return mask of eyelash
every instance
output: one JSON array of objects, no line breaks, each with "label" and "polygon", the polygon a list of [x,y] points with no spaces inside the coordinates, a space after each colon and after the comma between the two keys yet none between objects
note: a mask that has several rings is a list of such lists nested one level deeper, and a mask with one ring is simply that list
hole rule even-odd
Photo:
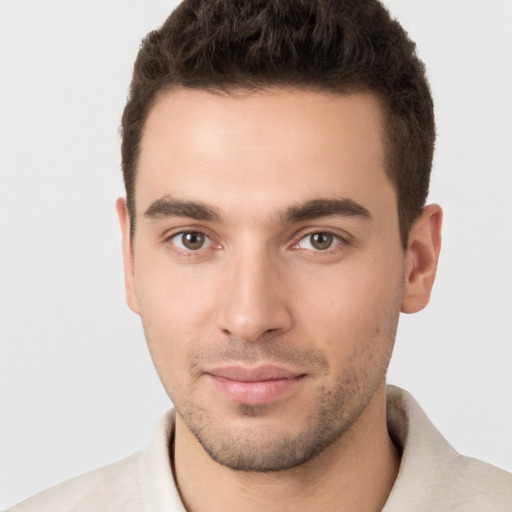
[{"label": "eyelash", "polygon": [[[182,255],[189,256],[198,256],[203,254],[204,249],[208,249],[215,243],[213,239],[209,234],[204,231],[200,229],[182,229],[182,230],[171,234],[164,239],[164,243],[168,243],[172,245],[176,251]],[[184,248],[178,246],[172,241],[176,238],[188,234],[195,234],[204,236],[209,242],[208,247],[201,247],[196,250]]]},{"label": "eyelash", "polygon": [[[333,254],[333,253],[343,249],[350,245],[350,240],[346,237],[341,236],[339,233],[328,229],[323,229],[319,230],[314,230],[306,233],[302,233],[297,240],[291,247],[292,250],[306,250],[317,256]],[[301,242],[309,237],[311,237],[314,235],[327,235],[333,237],[337,243],[328,248],[323,250],[319,249],[316,250],[312,249],[303,249],[298,246]]]},{"label": "eyelash", "polygon": [[[328,255],[343,249],[350,245],[350,241],[347,237],[343,237],[338,233],[328,229],[314,230],[306,233],[302,233],[295,240],[289,248],[298,251],[303,250],[308,251],[318,257],[323,254]],[[164,243],[170,243],[178,253],[190,257],[204,255],[204,250],[212,247],[215,243],[212,237],[202,229],[182,229],[182,230],[171,234],[164,239]],[[178,237],[188,234],[196,234],[201,235],[208,239],[210,243],[207,247],[201,247],[196,250],[178,247],[172,240]],[[304,240],[314,235],[327,235],[333,237],[337,243],[332,246],[325,249],[304,249],[297,246]]]}]

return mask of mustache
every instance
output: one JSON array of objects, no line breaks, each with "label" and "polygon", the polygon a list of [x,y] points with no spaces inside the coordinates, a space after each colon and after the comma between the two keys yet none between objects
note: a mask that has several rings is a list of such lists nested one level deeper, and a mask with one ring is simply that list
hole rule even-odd
[{"label": "mustache", "polygon": [[226,344],[204,347],[193,354],[189,361],[189,371],[194,372],[206,365],[222,363],[237,363],[249,365],[254,365],[261,362],[300,369],[306,369],[322,375],[329,373],[329,364],[322,351],[315,347],[299,347],[295,344],[285,340],[277,340],[271,336],[267,336],[252,342],[246,342],[234,337],[230,338]]}]

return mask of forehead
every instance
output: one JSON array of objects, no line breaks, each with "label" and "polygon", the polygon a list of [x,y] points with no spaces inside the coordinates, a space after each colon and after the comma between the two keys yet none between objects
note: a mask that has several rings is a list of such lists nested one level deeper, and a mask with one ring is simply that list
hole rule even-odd
[{"label": "forehead", "polygon": [[317,197],[349,197],[360,202],[373,202],[385,187],[394,197],[394,193],[385,172],[385,152],[382,134],[384,113],[375,95],[362,93],[342,95],[312,91],[277,89],[229,95],[196,90],[178,89],[160,94],[150,112],[143,131],[136,184],[136,208],[138,212],[158,196],[167,195],[219,202],[226,207],[243,208],[251,201],[259,205],[263,202],[269,206],[296,202]]}]

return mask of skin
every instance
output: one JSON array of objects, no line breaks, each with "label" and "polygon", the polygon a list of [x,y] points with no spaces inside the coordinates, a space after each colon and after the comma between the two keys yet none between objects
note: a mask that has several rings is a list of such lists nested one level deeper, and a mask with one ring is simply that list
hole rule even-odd
[{"label": "skin", "polygon": [[[434,204],[426,208],[411,230],[407,252],[401,248],[395,190],[384,171],[383,116],[379,101],[371,94],[332,95],[313,91],[270,89],[262,92],[227,95],[180,89],[160,95],[149,115],[143,133],[136,185],[135,235],[131,240],[125,200],[116,202],[122,229],[128,306],[141,317],[154,365],[177,410],[174,452],[175,475],[185,505],[191,511],[238,510],[380,510],[386,501],[399,467],[399,453],[388,436],[385,415],[385,377],[394,342],[400,311],[415,313],[427,304],[435,275],[440,246],[441,209]],[[282,379],[284,392],[258,395],[250,384],[247,399],[225,392],[226,381],[214,373],[225,366],[249,373],[270,364],[292,374],[293,379]],[[312,200],[321,213],[311,214]]]}]

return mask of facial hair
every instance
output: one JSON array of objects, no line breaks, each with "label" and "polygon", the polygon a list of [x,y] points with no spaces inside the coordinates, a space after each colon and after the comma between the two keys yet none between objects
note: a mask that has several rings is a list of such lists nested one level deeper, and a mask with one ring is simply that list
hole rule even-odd
[{"label": "facial hair", "polygon": [[[236,362],[242,364],[256,363],[260,360],[274,364],[306,369],[308,374],[313,374],[321,380],[335,372],[339,374],[335,385],[320,385],[316,388],[314,405],[302,421],[301,428],[295,434],[288,434],[264,427],[233,433],[215,426],[207,409],[188,399],[175,403],[177,413],[208,455],[216,462],[235,471],[260,472],[273,472],[289,469],[303,464],[317,456],[346,433],[364,410],[384,380],[391,353],[396,330],[397,320],[388,335],[389,350],[380,352],[380,360],[372,359],[376,338],[366,339],[349,359],[370,361],[372,367],[356,364],[345,367],[343,373],[331,367],[321,351],[315,348],[301,349],[285,341],[267,338],[248,344],[237,339],[231,339],[226,347],[211,347],[192,358],[188,368],[192,376],[206,363]],[[235,406],[238,417],[261,419],[269,413],[269,405],[251,405],[242,403]],[[377,334],[378,342],[385,342]]]}]

